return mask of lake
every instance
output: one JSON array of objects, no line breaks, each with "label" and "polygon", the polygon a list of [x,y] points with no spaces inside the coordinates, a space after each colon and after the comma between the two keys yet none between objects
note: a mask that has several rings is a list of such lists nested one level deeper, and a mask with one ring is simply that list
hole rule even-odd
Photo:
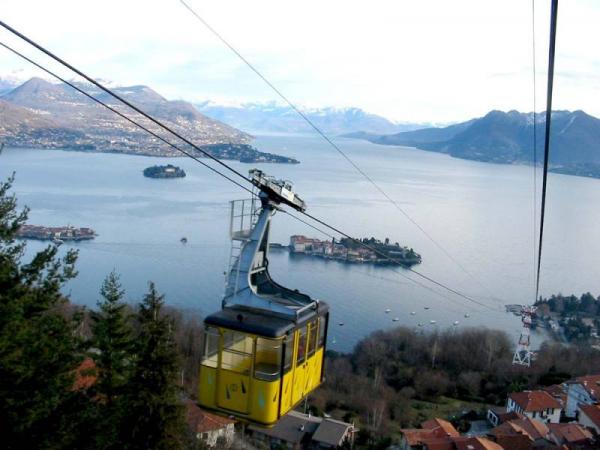
[{"label": "lake", "polygon": [[[521,319],[503,311],[506,303],[533,303],[534,297],[533,168],[525,166],[485,164],[407,148],[380,146],[358,140],[338,139],[337,144],[464,267],[464,271],[449,259],[334,150],[318,137],[288,136],[259,136],[254,143],[260,150],[297,157],[301,165],[251,165],[234,162],[230,165],[243,172],[256,166],[277,177],[292,180],[299,195],[308,203],[308,211],[355,236],[385,238],[414,248],[424,259],[415,269],[488,305],[486,309],[419,279],[401,268],[346,265],[338,262],[290,256],[286,251],[272,251],[270,269],[276,281],[331,303],[332,308],[329,347],[348,352],[358,340],[376,330],[402,324],[424,330],[439,328],[477,326],[504,329],[517,339]],[[31,207],[29,223],[50,226],[68,225],[94,228],[100,234],[94,241],[62,245],[79,249],[78,277],[65,287],[73,302],[94,307],[102,279],[113,269],[121,274],[128,302],[138,302],[152,279],[170,304],[186,309],[188,314],[205,315],[220,308],[229,251],[229,200],[247,197],[245,192],[188,158],[166,158],[50,150],[5,149],[0,156],[0,178],[16,172],[14,190],[21,204]],[[541,294],[600,292],[600,209],[600,180],[550,174],[541,280]],[[317,231],[280,213],[273,220],[272,242],[287,243],[292,233],[323,238]],[[152,164],[178,164],[188,175],[181,179],[153,179],[142,177],[142,170]],[[30,253],[46,244],[29,241]],[[408,277],[428,285],[430,290],[414,284]],[[184,236],[189,240],[185,246],[179,242]]]}]

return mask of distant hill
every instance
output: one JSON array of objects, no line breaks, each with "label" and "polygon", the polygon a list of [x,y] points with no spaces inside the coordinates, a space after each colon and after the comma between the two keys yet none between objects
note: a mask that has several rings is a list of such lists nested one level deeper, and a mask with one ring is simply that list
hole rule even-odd
[{"label": "distant hill", "polygon": [[[375,143],[386,145],[410,146],[425,150],[443,153],[460,158],[499,163],[508,163],[531,162],[533,158],[533,113],[492,111],[483,117],[443,128],[430,128],[387,135],[358,135],[354,134],[349,136],[368,140]],[[566,111],[553,111],[552,116],[551,145],[551,157],[549,162],[555,171],[563,173],[583,174],[582,164],[600,164],[600,120],[579,110],[574,112]],[[544,141],[545,113],[536,114],[538,155],[542,154]]]},{"label": "distant hill", "polygon": [[12,147],[26,146],[37,147],[47,147],[49,143],[51,147],[59,147],[64,141],[77,142],[85,137],[84,133],[68,128],[61,126],[50,118],[33,112],[25,108],[10,103],[0,99],[0,141]]},{"label": "distant hill", "polygon": [[[39,78],[33,78],[1,96],[0,121],[1,139],[8,147],[61,148],[168,156],[181,156],[178,152],[112,112],[90,100],[67,85],[51,83]],[[195,143],[206,147],[214,156],[247,161],[286,162],[298,162],[289,158],[260,152],[249,145],[252,139],[250,135],[200,113],[192,104],[182,101],[169,101],[147,86],[114,87],[115,92]],[[81,88],[139,122],[151,130],[175,143],[177,139],[172,137],[148,120],[134,113],[107,94],[89,84],[78,84]]]},{"label": "distant hill", "polygon": [[[251,133],[292,133],[296,134],[313,133],[314,131],[295,111],[288,107],[273,103],[264,104],[256,103],[248,103],[238,106],[226,106],[205,102],[196,105],[199,111],[214,119],[219,120]],[[359,131],[381,134],[412,130],[424,127],[426,125],[407,123],[395,123],[383,117],[368,113],[358,108],[330,108],[308,109],[302,110],[312,122],[323,131],[332,136]]]}]

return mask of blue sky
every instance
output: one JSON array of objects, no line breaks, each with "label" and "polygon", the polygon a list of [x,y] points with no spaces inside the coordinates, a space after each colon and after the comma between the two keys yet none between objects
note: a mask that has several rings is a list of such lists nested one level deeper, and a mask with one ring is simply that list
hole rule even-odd
[{"label": "blue sky", "polygon": [[[531,111],[533,107],[532,76],[532,4],[530,0],[499,0],[341,1],[189,0],[190,4],[292,100],[307,107],[334,106],[355,106],[399,121],[452,122],[482,115],[491,109]],[[55,0],[51,1],[3,0],[0,6],[2,20],[29,35],[90,74],[120,84],[147,84],[168,98],[229,103],[274,101],[276,95],[182,7],[179,1],[106,0],[102,2]],[[555,108],[582,109],[600,117],[600,26],[600,1],[572,0],[560,2],[555,87]],[[549,1],[536,0],[538,110],[544,110]],[[0,76],[28,77],[37,73],[14,57],[0,51]],[[49,62],[3,30],[0,39],[44,63]]]}]

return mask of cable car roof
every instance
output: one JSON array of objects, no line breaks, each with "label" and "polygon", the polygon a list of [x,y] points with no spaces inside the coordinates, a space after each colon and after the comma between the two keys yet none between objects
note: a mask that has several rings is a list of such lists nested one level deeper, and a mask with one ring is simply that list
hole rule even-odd
[{"label": "cable car roof", "polygon": [[236,308],[227,308],[210,315],[205,318],[205,324],[220,327],[237,330],[243,332],[271,338],[281,337],[318,315],[324,315],[329,309],[328,303],[323,302],[319,302],[318,309],[302,316],[298,321],[268,314]]}]

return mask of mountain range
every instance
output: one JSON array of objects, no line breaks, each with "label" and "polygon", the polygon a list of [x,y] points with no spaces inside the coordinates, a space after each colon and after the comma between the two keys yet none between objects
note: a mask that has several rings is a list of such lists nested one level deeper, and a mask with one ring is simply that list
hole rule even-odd
[{"label": "mountain range", "polygon": [[[448,154],[454,157],[496,163],[525,163],[533,161],[534,113],[521,113],[517,111],[502,112],[494,110],[482,117],[442,128],[427,128],[414,131],[383,135],[364,133],[347,133],[344,137],[361,138],[377,144],[415,147],[420,149]],[[580,110],[575,111],[553,111],[551,126],[551,150],[549,162],[553,171],[570,174],[593,176],[600,175],[600,120]],[[545,113],[540,113],[535,115],[537,141],[536,146],[539,161],[543,151],[545,127]],[[584,174],[585,169],[590,173]]]},{"label": "mountain range", "polygon": [[[179,152],[107,109],[89,99],[65,84],[54,84],[39,78],[33,78],[0,96],[0,137],[8,147],[61,148],[129,153],[159,156],[182,156]],[[168,101],[146,85],[112,88],[116,93],[212,154],[220,158],[267,162],[298,162],[291,158],[260,152],[249,145],[253,136],[201,114],[192,104],[182,101]],[[78,84],[79,87],[173,143],[178,141],[147,119],[131,111],[109,95],[90,84]]]},{"label": "mountain range", "polygon": [[[208,101],[201,103],[197,103],[196,106],[200,112],[216,120],[222,121],[238,128],[254,134],[267,133],[288,133],[297,134],[314,133],[314,129],[292,108],[275,103],[246,103],[236,106],[221,105]],[[320,129],[328,135],[336,136],[342,134],[359,131],[382,134],[413,130],[427,126],[423,124],[409,123],[395,123],[381,116],[368,113],[361,109],[352,107],[348,108],[341,108],[328,107],[324,108],[301,108],[302,112]]]}]

